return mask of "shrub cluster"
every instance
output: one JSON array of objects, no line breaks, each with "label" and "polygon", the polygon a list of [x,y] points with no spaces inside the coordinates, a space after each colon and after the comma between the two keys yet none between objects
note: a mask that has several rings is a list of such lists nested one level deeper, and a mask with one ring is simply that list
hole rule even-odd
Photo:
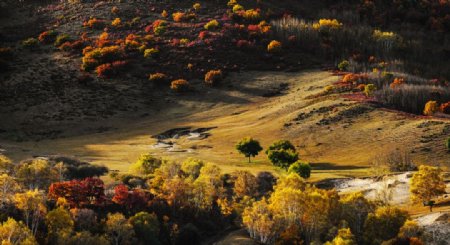
[{"label": "shrub cluster", "polygon": [[215,85],[223,79],[223,75],[221,70],[211,70],[205,74],[205,76],[204,80],[207,85],[213,86]]},{"label": "shrub cluster", "polygon": [[190,86],[189,82],[186,80],[182,79],[178,79],[173,81],[172,80],[170,88],[175,91],[178,92],[185,92],[189,90]]},{"label": "shrub cluster", "polygon": [[98,66],[104,64],[113,62],[124,58],[124,52],[122,48],[118,46],[108,46],[110,47],[96,48],[88,47],[84,49],[84,56],[82,59],[82,69],[86,71],[92,70]]},{"label": "shrub cluster", "polygon": [[215,20],[212,20],[206,23],[204,26],[205,29],[208,30],[213,31],[211,30],[216,30],[219,26],[220,25],[218,21],[214,19]]},{"label": "shrub cluster", "polygon": [[274,40],[273,40],[268,44],[267,49],[267,51],[271,53],[276,53],[281,51],[282,47],[282,46],[281,42]]}]

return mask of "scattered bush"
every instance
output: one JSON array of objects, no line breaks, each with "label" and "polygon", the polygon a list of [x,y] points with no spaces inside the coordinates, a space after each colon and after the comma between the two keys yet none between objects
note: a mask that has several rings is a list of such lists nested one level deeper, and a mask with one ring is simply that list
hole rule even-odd
[{"label": "scattered bush", "polygon": [[103,29],[105,26],[105,22],[96,18],[92,18],[87,21],[86,20],[83,24],[84,27],[88,27],[94,29]]},{"label": "scattered bush", "polygon": [[450,153],[450,136],[448,139],[447,137],[446,144],[447,149]]},{"label": "scattered bush", "polygon": [[215,20],[212,20],[205,24],[204,27],[207,30],[215,30],[219,27],[219,23],[218,21],[214,19]]},{"label": "scattered bush", "polygon": [[364,89],[364,92],[367,97],[368,97],[372,96],[375,90],[376,90],[376,86],[373,84],[367,84]]},{"label": "scattered bush", "polygon": [[196,3],[193,5],[193,9],[197,11],[200,10],[201,6],[201,4],[200,3]]},{"label": "scattered bush", "polygon": [[167,76],[165,74],[161,73],[152,73],[154,74],[150,74],[148,80],[155,84],[156,85],[160,85],[164,84],[167,80]]},{"label": "scattered bush", "polygon": [[166,10],[163,10],[161,14],[161,15],[163,18],[167,18],[169,14],[168,13]]},{"label": "scattered bush", "polygon": [[[164,20],[155,20],[151,26],[153,31],[155,35],[163,35],[165,33],[167,25],[167,22]],[[147,33],[148,32],[150,31],[146,29]]]},{"label": "scattered bush", "polygon": [[82,40],[76,40],[78,41],[70,42],[66,42],[59,46],[59,49],[66,52],[70,52],[82,50],[85,44]]},{"label": "scattered bush", "polygon": [[[249,9],[250,10],[242,11],[242,16],[247,20],[256,21],[254,20],[259,20],[261,17],[259,10]],[[235,6],[237,6],[236,4]],[[234,7],[233,8],[234,10]]]},{"label": "scattered bush", "polygon": [[120,18],[116,18],[112,21],[111,25],[114,27],[118,27],[121,26],[122,23]]},{"label": "scattered bush", "polygon": [[54,46],[58,47],[64,43],[70,41],[70,36],[67,34],[61,34],[57,36],[54,43]]},{"label": "scattered bush", "polygon": [[100,65],[96,68],[96,72],[98,76],[98,77],[105,78],[109,78],[115,75],[127,65],[127,62],[125,61],[116,61],[112,63],[108,63]]},{"label": "scattered bush", "polygon": [[441,112],[446,114],[450,114],[450,100],[449,102],[443,103],[441,104],[440,109]]},{"label": "scattered bush", "polygon": [[355,83],[362,78],[361,77],[361,76],[357,74],[351,73],[347,74],[346,73],[342,79],[342,82],[345,83]]},{"label": "scattered bush", "polygon": [[393,82],[390,84],[390,88],[394,89],[397,88],[402,85],[406,83],[405,82],[404,78],[395,78]]},{"label": "scattered bush", "polygon": [[267,49],[267,51],[271,53],[276,53],[280,51],[281,51],[282,47],[282,46],[281,42],[274,40],[273,40],[268,44]]},{"label": "scattered bush", "polygon": [[341,71],[347,71],[350,64],[349,61],[345,60],[341,61],[338,65],[338,69]]},{"label": "scattered bush", "polygon": [[122,49],[118,46],[110,46],[108,47],[98,48],[86,47],[84,50],[84,56],[82,59],[82,69],[86,71],[89,71],[93,69],[102,64],[110,63],[121,59],[124,57],[124,53]]},{"label": "scattered bush", "polygon": [[157,57],[158,53],[159,55],[159,50],[154,48],[150,48],[152,49],[145,49],[144,54],[144,58],[148,59]]},{"label": "scattered bush", "polygon": [[38,38],[39,41],[45,44],[53,43],[54,42],[57,35],[57,32],[56,32],[52,30],[48,30],[50,31],[46,31],[40,34]]},{"label": "scattered bush", "polygon": [[219,82],[223,79],[223,75],[221,70],[211,70],[205,74],[205,76],[204,80],[207,85],[211,85],[212,86],[218,83]]},{"label": "scattered bush", "polygon": [[34,38],[29,38],[25,40],[22,43],[23,46],[27,48],[33,48],[37,47],[38,43],[39,43],[38,39]]},{"label": "scattered bush", "polygon": [[338,29],[342,27],[342,23],[335,19],[320,19],[320,20],[312,25],[313,29],[319,30],[332,29]]},{"label": "scattered bush", "polygon": [[232,9],[233,14],[234,13],[238,13],[242,11],[244,11],[244,7],[243,6],[236,3],[235,3]]},{"label": "scattered bush", "polygon": [[113,14],[117,14],[121,11],[120,10],[117,6],[113,6],[111,9],[111,13]]},{"label": "scattered bush", "polygon": [[439,109],[437,101],[428,101],[425,105],[423,113],[424,115],[431,116],[437,112],[438,112]]},{"label": "scattered bush", "polygon": [[173,81],[172,80],[170,88],[175,91],[178,92],[185,92],[189,90],[190,86],[189,82],[186,80],[182,79],[178,79]]},{"label": "scattered bush", "polygon": [[174,13],[173,12],[172,17],[175,22],[179,22],[183,21],[185,17],[185,13],[179,12],[175,12],[177,13]]}]

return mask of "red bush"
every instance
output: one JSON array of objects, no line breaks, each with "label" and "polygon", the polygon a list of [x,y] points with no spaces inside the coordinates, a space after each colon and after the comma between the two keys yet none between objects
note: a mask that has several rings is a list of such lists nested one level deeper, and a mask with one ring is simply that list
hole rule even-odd
[{"label": "red bush", "polygon": [[441,104],[440,109],[441,112],[446,114],[450,114],[450,100],[449,102],[443,103]]},{"label": "red bush", "polygon": [[87,178],[83,180],[74,180],[62,182],[58,182],[52,183],[49,188],[48,195],[48,199],[56,201],[60,198],[65,198],[68,202],[71,207],[75,207],[79,208],[88,205],[101,205],[105,202],[106,198],[104,192],[104,185],[103,181],[97,178]]}]

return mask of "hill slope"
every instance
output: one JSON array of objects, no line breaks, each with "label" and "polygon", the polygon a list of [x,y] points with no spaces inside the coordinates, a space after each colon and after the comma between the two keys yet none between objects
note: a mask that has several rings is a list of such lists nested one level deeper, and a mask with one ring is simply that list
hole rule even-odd
[{"label": "hill slope", "polygon": [[[365,175],[372,159],[382,156],[394,149],[406,149],[417,163],[439,164],[449,166],[450,160],[443,143],[450,129],[450,122],[445,119],[418,117],[378,108],[374,105],[352,101],[339,94],[330,94],[318,96],[326,86],[336,82],[339,78],[324,71],[306,71],[297,73],[274,73],[258,72],[232,73],[224,82],[224,86],[220,88],[212,88],[196,94],[176,95],[166,100],[166,104],[161,105],[162,110],[132,121],[119,119],[106,121],[103,126],[110,130],[94,134],[87,131],[86,135],[34,142],[13,143],[4,141],[0,144],[6,149],[6,154],[16,159],[22,159],[26,156],[56,154],[72,155],[96,163],[102,163],[114,169],[126,171],[129,164],[135,161],[140,154],[148,152],[173,159],[183,159],[189,157],[199,158],[219,164],[226,171],[232,171],[236,169],[247,169],[253,172],[273,169],[263,153],[256,157],[254,163],[248,164],[245,158],[237,153],[234,148],[235,143],[244,136],[251,136],[260,140],[264,147],[281,138],[292,140],[299,149],[301,158],[312,162],[318,174],[314,178],[320,178],[353,175]],[[157,140],[154,136],[171,129],[190,127],[192,132],[165,133],[165,139]],[[213,128],[204,132],[197,128]],[[87,122],[79,128],[83,128],[90,123]]]}]

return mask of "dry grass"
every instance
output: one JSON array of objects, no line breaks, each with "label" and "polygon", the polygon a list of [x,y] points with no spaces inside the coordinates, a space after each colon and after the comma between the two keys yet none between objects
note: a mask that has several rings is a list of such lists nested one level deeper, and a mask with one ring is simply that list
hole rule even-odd
[{"label": "dry grass", "polygon": [[[115,129],[106,132],[37,142],[0,142],[7,155],[17,160],[34,155],[63,154],[106,165],[112,169],[124,171],[143,153],[152,152],[156,155],[176,160],[182,160],[188,157],[194,157],[218,164],[226,173],[238,170],[248,170],[254,173],[269,170],[281,175],[285,173],[272,167],[265,154],[261,153],[249,164],[244,156],[238,154],[234,148],[235,143],[244,136],[251,136],[259,140],[264,148],[277,139],[289,139],[296,145],[302,159],[312,162],[313,170],[311,180],[355,176],[365,176],[370,174],[368,168],[373,157],[396,147],[408,145],[414,149],[412,156],[418,163],[438,163],[449,166],[448,155],[444,146],[444,136],[440,134],[447,123],[441,119],[434,119],[439,123],[431,124],[426,130],[417,126],[429,119],[417,119],[401,115],[395,112],[378,109],[342,118],[338,117],[355,106],[353,102],[332,94],[320,98],[310,99],[304,98],[318,93],[338,79],[327,72],[312,71],[296,73],[276,73],[254,72],[230,74],[224,82],[233,86],[226,88],[208,88],[199,93],[178,96],[174,95],[173,102],[165,105],[155,104],[165,109],[149,117],[140,118],[133,121],[117,118],[108,125]],[[156,142],[150,136],[163,132],[169,129],[183,126],[200,127],[218,127],[210,131],[211,136],[203,140],[190,140],[183,138],[174,141],[184,149],[197,148],[191,152],[168,152],[150,147]],[[301,112],[308,112],[322,107],[330,107],[329,111],[321,113],[312,113],[310,117],[300,121],[293,121]],[[279,88],[281,83],[288,83],[290,88],[282,96],[268,97],[261,96]],[[438,135],[431,142],[421,143],[421,137],[432,134]],[[317,125],[323,118],[335,118],[330,124]],[[421,151],[421,147],[429,147],[430,151]]]}]

